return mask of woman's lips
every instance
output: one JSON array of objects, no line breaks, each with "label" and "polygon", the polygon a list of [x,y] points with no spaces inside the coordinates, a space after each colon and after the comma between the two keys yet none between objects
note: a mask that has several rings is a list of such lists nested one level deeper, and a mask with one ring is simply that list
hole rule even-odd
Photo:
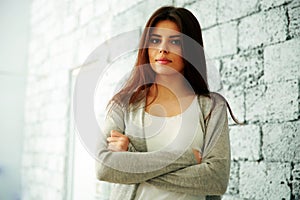
[{"label": "woman's lips", "polygon": [[164,64],[164,65],[169,63],[173,61],[170,60],[165,58],[159,58],[161,59],[156,59],[155,61],[160,64]]}]

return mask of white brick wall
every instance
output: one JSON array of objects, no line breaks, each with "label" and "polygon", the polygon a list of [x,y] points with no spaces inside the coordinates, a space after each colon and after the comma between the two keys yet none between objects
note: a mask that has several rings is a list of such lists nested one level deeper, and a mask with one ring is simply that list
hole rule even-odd
[{"label": "white brick wall", "polygon": [[206,50],[206,54],[211,58],[219,57],[228,55],[232,55],[236,53],[237,51],[237,23],[235,22],[230,22],[228,23],[222,24],[218,26],[213,27],[210,29],[203,31],[204,49]]},{"label": "white brick wall", "polygon": [[266,47],[264,53],[264,62],[265,82],[274,82],[283,80],[283,81],[300,78],[300,72],[299,67],[300,63],[299,59],[300,55],[300,39],[294,39],[286,42],[273,45]]},{"label": "white brick wall", "polygon": [[241,127],[235,126],[231,127],[230,132],[231,143],[232,153],[232,159],[237,160],[244,160],[246,159],[252,161],[258,161],[260,158],[260,153],[261,139],[260,130],[259,126],[255,125],[247,125],[243,126],[239,126]]},{"label": "white brick wall", "polygon": [[239,173],[240,179],[240,193],[243,198],[254,199],[290,199],[291,188],[288,186],[288,182],[290,175],[290,171],[291,167],[290,164],[284,163],[270,163],[260,162],[258,163],[249,162],[245,163],[241,163],[240,174]]},{"label": "white brick wall", "polygon": [[288,162],[292,160],[298,162],[299,162],[300,158],[300,144],[298,138],[300,138],[300,125],[299,120],[295,122],[287,122],[280,124],[274,124],[270,123],[263,126],[263,142],[262,151],[263,155],[267,161]]},{"label": "white brick wall", "polygon": [[239,48],[244,49],[256,47],[263,45],[284,41],[286,38],[287,25],[287,21],[284,8],[280,7],[267,11],[263,11],[249,16],[241,19],[238,29],[239,33]]},{"label": "white brick wall", "polygon": [[[26,111],[23,159],[23,199],[66,199],[68,190],[67,180],[70,138],[73,133],[69,128],[70,96],[70,71],[81,65],[95,48],[103,42],[123,32],[141,28],[154,10],[163,5],[172,4],[190,9],[200,21],[203,31],[204,44],[207,56],[217,62],[220,70],[224,94],[239,120],[245,122],[244,126],[239,126],[230,121],[230,130],[232,153],[231,179],[224,199],[299,199],[300,174],[299,105],[300,23],[299,16],[300,4],[298,0],[266,0],[244,1],[232,0],[228,1],[216,0],[170,0],[166,1],[116,0],[107,1],[97,0],[69,0],[55,1],[33,0],[31,8],[31,35],[29,51],[26,102]],[[132,63],[132,56],[128,56],[129,61],[123,60],[114,64]],[[98,187],[99,192],[108,186]]]},{"label": "white brick wall", "polygon": [[237,0],[228,0],[226,1],[218,1],[218,13],[217,11],[218,17],[218,22],[221,23],[222,23],[226,21],[231,21],[248,15],[259,10],[258,9],[259,0],[245,0],[241,1]]},{"label": "white brick wall", "polygon": [[216,0],[203,0],[201,1],[197,1],[193,4],[187,5],[186,8],[193,12],[199,21],[200,23],[201,28],[204,29],[211,26],[215,25],[217,22],[217,5],[218,1]]}]

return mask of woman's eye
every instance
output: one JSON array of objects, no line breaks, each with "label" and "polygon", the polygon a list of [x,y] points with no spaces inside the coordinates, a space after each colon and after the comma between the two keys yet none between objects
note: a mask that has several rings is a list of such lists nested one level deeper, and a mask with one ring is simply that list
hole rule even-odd
[{"label": "woman's eye", "polygon": [[171,44],[175,45],[179,45],[177,46],[181,45],[181,41],[179,40],[171,40]]},{"label": "woman's eye", "polygon": [[161,41],[159,39],[155,38],[151,38],[150,41],[150,43],[155,44],[159,43]]}]

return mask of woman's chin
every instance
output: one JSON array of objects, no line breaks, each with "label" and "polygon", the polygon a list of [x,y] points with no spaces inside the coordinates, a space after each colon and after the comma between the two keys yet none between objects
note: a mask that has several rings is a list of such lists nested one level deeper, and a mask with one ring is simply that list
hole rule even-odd
[{"label": "woman's chin", "polygon": [[155,65],[153,68],[153,69],[157,75],[179,75],[182,74],[175,69],[171,67],[166,65],[156,64]]}]

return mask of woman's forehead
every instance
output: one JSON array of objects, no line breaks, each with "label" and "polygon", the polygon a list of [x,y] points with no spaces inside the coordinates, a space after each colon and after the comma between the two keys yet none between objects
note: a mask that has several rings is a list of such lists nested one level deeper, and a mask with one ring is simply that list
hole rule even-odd
[{"label": "woman's forehead", "polygon": [[180,30],[176,23],[173,22],[169,20],[165,20],[157,23],[155,27],[151,28],[152,29],[151,34],[162,35],[181,35]]}]

